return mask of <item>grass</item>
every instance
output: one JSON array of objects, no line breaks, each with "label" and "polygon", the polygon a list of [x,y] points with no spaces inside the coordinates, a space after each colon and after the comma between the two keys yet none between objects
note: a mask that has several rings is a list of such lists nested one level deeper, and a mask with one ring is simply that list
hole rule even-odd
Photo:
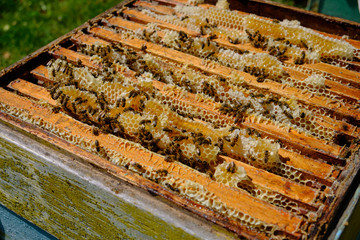
[{"label": "grass", "polygon": [[[107,9],[117,4],[122,0],[56,0],[58,1],[45,0],[41,1],[37,0],[0,0],[0,70],[10,65],[38,49],[75,28],[90,19],[103,12]],[[300,7],[307,1],[305,0],[274,0],[274,1]]]},{"label": "grass", "polygon": [[0,70],[10,65],[66,33],[90,19],[119,3],[122,0],[56,0],[58,1],[45,0],[41,1],[37,0],[0,0]]},{"label": "grass", "polygon": [[285,4],[292,6],[303,8],[305,8],[307,4],[307,0],[272,0],[272,1],[280,3]]}]

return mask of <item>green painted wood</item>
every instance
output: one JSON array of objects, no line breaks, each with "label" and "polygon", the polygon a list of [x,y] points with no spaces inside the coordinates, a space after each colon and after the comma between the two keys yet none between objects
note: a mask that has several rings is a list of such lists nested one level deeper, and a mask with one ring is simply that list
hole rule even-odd
[{"label": "green painted wood", "polygon": [[45,231],[60,239],[199,239],[232,239],[235,235],[220,227],[180,208],[158,196],[154,197],[149,193],[104,173],[92,166],[81,161],[74,156],[57,151],[11,128],[0,123],[0,203],[12,211],[31,222]]},{"label": "green painted wood", "polygon": [[322,13],[332,16],[334,16],[350,20],[357,22],[360,22],[360,16],[359,11],[358,4],[357,0],[320,0],[319,8],[319,12]]},{"label": "green painted wood", "polygon": [[106,193],[102,189],[72,175],[58,167],[46,165],[27,152],[6,141],[0,141],[0,167],[2,171],[0,175],[0,201],[10,209],[58,237],[72,239],[82,238],[103,239],[176,239],[192,239],[192,237],[180,229],[169,225],[165,222],[155,218],[151,213],[142,211],[134,206]]}]

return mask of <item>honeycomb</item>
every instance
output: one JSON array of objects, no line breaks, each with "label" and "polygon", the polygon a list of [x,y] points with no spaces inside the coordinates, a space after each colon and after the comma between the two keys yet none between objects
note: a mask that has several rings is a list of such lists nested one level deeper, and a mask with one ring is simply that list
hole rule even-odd
[{"label": "honeycomb", "polygon": [[[292,79],[284,68],[290,65],[282,63],[270,50],[270,54],[245,52],[236,52],[231,49],[228,49],[215,43],[211,37],[200,37],[190,38],[186,33],[169,30],[164,30],[165,34],[161,41],[165,46],[191,54],[198,57],[209,59],[216,62],[251,74],[257,77],[257,81],[260,82],[270,79],[315,95],[339,100],[339,97],[330,92],[324,84],[319,84],[319,81],[324,83],[325,77],[323,73],[316,73],[306,71],[299,65],[290,66],[291,69],[296,69],[311,75],[304,80]],[[320,126],[321,130],[311,131],[310,129],[315,130],[318,126],[316,119],[306,109],[302,109],[297,106],[289,110],[287,103],[281,102],[279,106],[274,106],[259,107],[259,99],[255,101],[250,101],[258,106],[255,110],[257,114],[266,112],[260,118],[272,121],[281,126],[285,125],[298,131],[318,137],[321,139],[332,141],[337,132],[324,126]],[[194,10],[194,16],[190,16],[183,20],[179,17],[170,23],[185,27],[190,27],[186,22],[193,17],[202,16],[206,10],[199,7],[178,5],[174,8],[181,14],[187,14]],[[182,80],[178,81],[182,85],[188,90],[200,92],[193,88],[198,85],[199,81],[192,81],[187,78],[186,81]],[[296,59],[302,54],[303,50],[295,45],[291,49],[286,47],[288,55],[291,51],[294,53],[298,50],[296,54],[291,56]],[[208,24],[206,20],[192,22],[190,29],[200,28]],[[282,41],[275,41],[266,48],[274,49],[275,46],[279,51],[279,46],[285,44],[289,44]],[[164,16],[160,16],[147,10],[142,10],[147,14],[162,20]],[[217,89],[221,91],[222,87],[216,84],[205,83],[212,89]],[[215,93],[215,91],[206,91],[211,93],[213,97],[219,98],[225,93]],[[165,72],[164,82],[171,83],[174,77],[170,78]],[[214,26],[205,28],[211,30],[208,34],[213,34]],[[170,70],[173,76],[175,71],[173,68]],[[319,60],[312,59],[308,62],[315,62]],[[249,115],[254,112],[247,111]],[[243,16],[234,12],[237,16]],[[177,16],[171,16],[174,20]],[[179,21],[184,24],[176,24]],[[223,104],[224,100],[219,99]],[[316,56],[312,54],[306,56]],[[247,33],[252,30],[246,30]],[[229,98],[228,94],[225,98]],[[276,95],[272,98],[276,99]],[[260,102],[264,102],[261,98]],[[237,83],[232,84],[237,86]],[[220,9],[214,8],[218,11]]]},{"label": "honeycomb", "polygon": [[[357,112],[349,106],[359,104],[354,97],[340,91],[357,85],[355,81],[350,87],[325,71],[309,67],[309,63],[315,66],[339,67],[339,61],[348,62],[357,58],[358,51],[344,39],[330,38],[300,25],[297,21],[281,21],[265,19],[254,15],[230,10],[227,0],[219,0],[214,7],[201,0],[175,1],[169,4],[138,1],[121,10],[115,11],[95,23],[91,23],[66,42],[54,47],[50,52],[51,58],[41,76],[51,98],[48,102],[29,98],[32,107],[16,108],[10,103],[0,101],[0,110],[49,132],[128,171],[158,184],[165,192],[177,195],[191,207],[198,206],[203,211],[221,217],[215,221],[226,226],[231,225],[241,236],[268,239],[305,239],[333,196],[334,184],[355,150],[347,148],[358,141]],[[51,114],[62,120],[69,119],[82,127],[77,135],[50,118]],[[252,216],[260,205],[289,220],[281,225],[266,212]],[[128,149],[135,149],[134,156],[126,154]],[[336,82],[340,87],[329,87],[329,82]],[[243,196],[244,202],[235,202]],[[253,208],[247,201],[258,206]]]},{"label": "honeycomb", "polygon": [[248,177],[244,168],[235,165],[233,161],[229,163],[225,162],[223,163],[218,165],[215,170],[214,177],[216,180],[232,187],[238,187],[238,184],[245,180],[248,180]]},{"label": "honeycomb", "polygon": [[[266,50],[272,55],[276,56],[283,60],[291,57],[297,65],[306,62],[311,63],[318,62],[325,59],[336,59],[351,60],[357,53],[354,47],[342,39],[334,39],[320,34],[309,28],[302,27],[298,21],[290,21],[286,19],[283,21],[275,21],[264,19],[252,14],[244,15],[228,9],[227,1],[218,1],[217,6],[206,9],[195,6],[177,5],[174,9],[180,14],[186,17],[185,23],[174,16],[170,17],[143,11],[160,20],[167,21],[173,24],[185,27],[189,27],[193,30],[200,30],[196,26],[203,26],[204,31],[200,31],[207,34],[214,34],[219,37],[226,38],[232,43],[241,43],[250,42],[256,47]],[[248,38],[245,40],[241,32],[246,33]],[[200,20],[194,21],[190,19],[198,19]],[[231,27],[231,31],[227,30]],[[201,19],[206,19],[207,21]]]}]

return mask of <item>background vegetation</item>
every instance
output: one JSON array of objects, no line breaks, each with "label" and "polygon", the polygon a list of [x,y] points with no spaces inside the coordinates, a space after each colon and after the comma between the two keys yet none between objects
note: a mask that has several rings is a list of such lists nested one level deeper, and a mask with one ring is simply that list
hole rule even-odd
[{"label": "background vegetation", "polygon": [[[0,70],[10,65],[66,33],[90,19],[122,1],[120,0],[45,0],[41,1],[37,0],[0,0]],[[304,7],[304,0],[275,0],[275,1],[295,6]]]},{"label": "background vegetation", "polygon": [[37,0],[0,0],[0,69],[4,68],[68,32],[90,19],[119,3],[122,0],[45,0],[41,1]]}]

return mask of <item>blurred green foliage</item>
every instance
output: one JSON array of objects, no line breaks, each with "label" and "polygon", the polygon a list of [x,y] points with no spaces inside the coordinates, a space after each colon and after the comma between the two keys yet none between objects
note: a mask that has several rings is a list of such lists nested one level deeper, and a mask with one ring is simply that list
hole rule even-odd
[{"label": "blurred green foliage", "polygon": [[270,0],[272,1],[288,5],[302,8],[305,8],[307,4],[308,0]]},{"label": "blurred green foliage", "polygon": [[[75,28],[90,19],[121,2],[121,0],[45,0],[41,1],[37,0],[0,0],[0,70],[10,65],[38,49]],[[305,7],[307,0],[274,0],[274,1],[294,6]]]},{"label": "blurred green foliage", "polygon": [[45,0],[41,1],[37,0],[0,0],[0,70],[12,64],[16,61],[31,53],[75,28],[90,19],[122,1],[120,0]]}]

